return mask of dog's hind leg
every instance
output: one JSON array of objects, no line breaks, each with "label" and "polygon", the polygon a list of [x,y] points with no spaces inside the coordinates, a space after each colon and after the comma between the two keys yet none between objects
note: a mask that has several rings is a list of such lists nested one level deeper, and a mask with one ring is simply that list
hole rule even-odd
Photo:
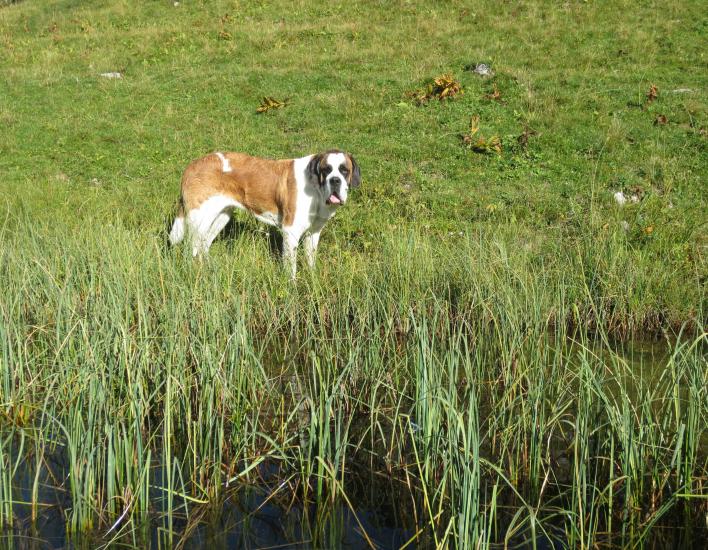
[{"label": "dog's hind leg", "polygon": [[199,256],[207,253],[213,241],[230,220],[231,203],[227,201],[209,199],[198,208],[191,210],[187,218],[191,235],[193,256]]},{"label": "dog's hind leg", "polygon": [[224,228],[230,220],[231,216],[227,211],[223,211],[217,215],[204,237],[203,242],[204,252],[207,252],[213,241]]},{"label": "dog's hind leg", "polygon": [[184,239],[185,233],[185,227],[184,210],[183,206],[180,201],[178,211],[169,234],[169,240],[172,245],[176,245]]},{"label": "dog's hind leg", "polygon": [[169,234],[169,240],[172,245],[176,245],[182,241],[185,235],[185,221],[183,216],[181,217],[176,217],[172,226],[171,230]]}]

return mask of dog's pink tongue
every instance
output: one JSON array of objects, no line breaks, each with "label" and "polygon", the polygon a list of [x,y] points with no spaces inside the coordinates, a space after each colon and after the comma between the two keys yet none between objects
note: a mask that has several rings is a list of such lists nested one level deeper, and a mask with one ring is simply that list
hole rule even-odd
[{"label": "dog's pink tongue", "polygon": [[332,194],[329,198],[328,200],[330,204],[341,204],[341,201],[339,197],[338,197],[334,194]]}]

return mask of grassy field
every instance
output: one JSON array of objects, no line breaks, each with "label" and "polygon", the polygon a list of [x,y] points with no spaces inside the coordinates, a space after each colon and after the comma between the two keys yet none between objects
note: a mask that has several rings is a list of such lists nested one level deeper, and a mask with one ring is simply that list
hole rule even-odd
[{"label": "grassy field", "polygon": [[[468,548],[553,538],[562,547],[685,544],[704,530],[708,473],[708,409],[705,318],[707,181],[705,18],[701,2],[438,2],[36,1],[0,2],[0,522],[11,542],[22,505],[34,520],[43,514],[41,471],[51,470],[48,457],[62,456],[68,476],[58,482],[72,502],[63,512],[71,536],[141,547],[147,520],[159,525],[159,542],[169,548],[185,534],[174,522],[177,512],[199,520],[236,486],[258,485],[266,467],[280,470],[277,494],[302,502],[357,504],[350,497],[363,472],[386,480],[407,503],[402,525],[413,547]],[[187,250],[166,248],[166,227],[175,209],[180,173],[190,160],[217,149],[292,158],[333,147],[353,152],[362,167],[363,185],[323,232],[318,268],[289,282],[258,223],[244,217],[230,237],[215,242],[208,262],[192,262]],[[458,79],[464,94],[418,105],[411,93],[443,73]],[[464,143],[472,117],[480,117],[475,139],[499,137],[502,152],[478,153]],[[649,362],[630,343],[647,338],[666,340],[663,352]],[[264,95],[287,101],[283,109],[255,113]],[[27,489],[20,490],[20,462],[37,472]],[[335,545],[314,523],[312,547]],[[660,525],[683,526],[679,539],[667,542]],[[470,70],[478,62],[488,63],[496,74],[485,79]],[[619,191],[629,199],[623,207],[612,196]]]}]

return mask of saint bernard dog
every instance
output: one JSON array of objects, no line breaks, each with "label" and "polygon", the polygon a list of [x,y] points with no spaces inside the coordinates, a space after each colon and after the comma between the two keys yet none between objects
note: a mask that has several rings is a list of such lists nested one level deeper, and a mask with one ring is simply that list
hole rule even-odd
[{"label": "saint bernard dog", "polygon": [[229,221],[235,209],[247,210],[263,223],[279,227],[283,235],[283,259],[294,278],[296,271],[296,250],[303,235],[307,263],[313,267],[321,230],[325,224],[347,200],[349,188],[359,186],[361,179],[359,166],[350,154],[337,150],[332,150],[322,153],[289,160],[274,160],[255,157],[246,154],[216,152],[194,161],[186,168],[181,181],[181,193],[179,209],[169,235],[170,243],[177,244],[187,235],[191,241],[192,252],[195,257],[205,255],[214,239]]}]

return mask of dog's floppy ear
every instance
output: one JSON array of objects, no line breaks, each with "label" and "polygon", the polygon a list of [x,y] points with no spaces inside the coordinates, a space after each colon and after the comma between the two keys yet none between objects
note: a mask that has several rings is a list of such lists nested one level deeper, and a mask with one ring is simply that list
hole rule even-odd
[{"label": "dog's floppy ear", "polygon": [[314,183],[321,184],[321,166],[322,154],[313,155],[307,166],[306,171],[306,175],[309,180]]},{"label": "dog's floppy ear", "polygon": [[351,179],[350,184],[351,187],[358,187],[361,182],[361,178],[360,169],[358,164],[352,155],[349,155],[349,157],[352,167]]}]

